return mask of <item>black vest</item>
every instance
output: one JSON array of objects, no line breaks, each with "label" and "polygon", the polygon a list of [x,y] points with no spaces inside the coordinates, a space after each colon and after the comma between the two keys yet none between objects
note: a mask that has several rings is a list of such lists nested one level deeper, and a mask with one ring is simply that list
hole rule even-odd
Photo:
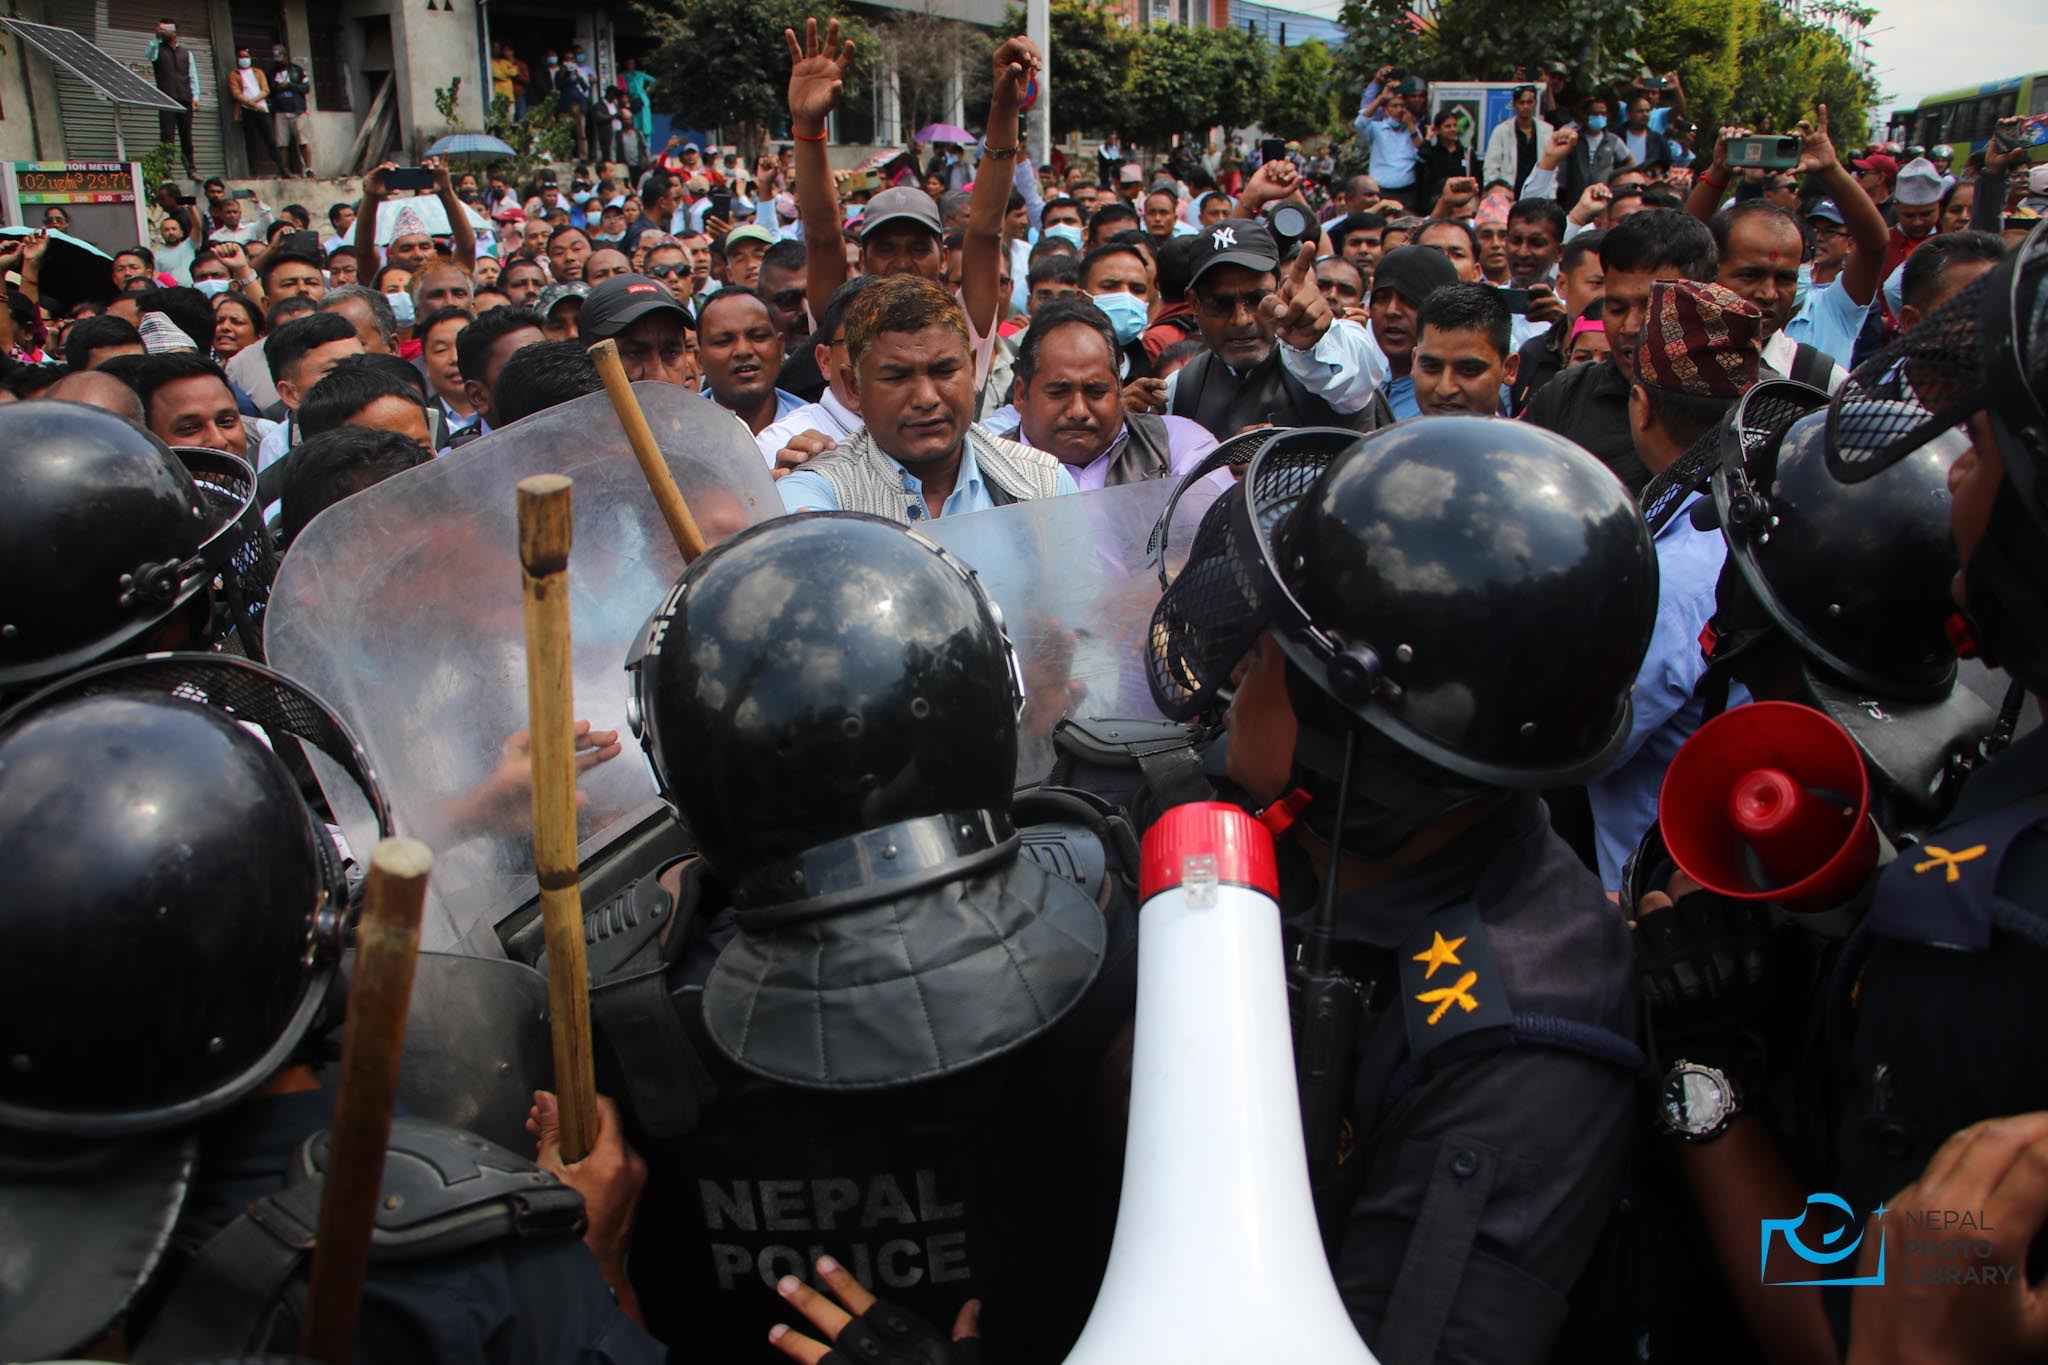
[{"label": "black vest", "polygon": [[1286,427],[1309,426],[1335,426],[1364,431],[1374,429],[1374,404],[1353,414],[1341,414],[1326,401],[1309,392],[1282,364],[1278,345],[1267,358],[1240,375],[1234,373],[1210,351],[1198,356],[1180,371],[1169,412],[1198,423],[1221,441],[1250,426],[1268,424]]},{"label": "black vest", "polygon": [[1164,419],[1154,415],[1131,413],[1126,416],[1126,437],[1111,458],[1105,477],[1105,487],[1116,486],[1171,476],[1169,437]]},{"label": "black vest", "polygon": [[1130,916],[1112,916],[1110,954],[1083,1000],[1047,1031],[1008,1053],[956,1074],[900,1087],[836,1092],[795,1087],[751,1075],[729,1062],[704,1032],[697,979],[731,927],[728,912],[719,912],[704,937],[662,951],[681,956],[664,983],[688,1043],[705,1070],[707,1101],[687,1131],[657,1138],[628,1110],[629,1135],[649,1168],[634,1235],[631,1273],[655,1337],[710,1361],[757,1359],[767,1329],[789,1313],[773,1287],[783,1274],[810,1279],[816,1257],[829,1252],[873,1290],[936,1323],[947,1323],[970,1296],[984,1301],[984,1326],[1006,1362],[1057,1365],[1079,1335],[1105,1268],[1118,1200],[1122,1156],[1090,1142],[1085,1114],[1097,1067],[1135,1002],[1135,922]]},{"label": "black vest", "polygon": [[193,96],[189,51],[182,46],[174,47],[168,43],[159,42],[156,55],[152,63],[155,82],[160,90],[176,99],[189,104]]}]

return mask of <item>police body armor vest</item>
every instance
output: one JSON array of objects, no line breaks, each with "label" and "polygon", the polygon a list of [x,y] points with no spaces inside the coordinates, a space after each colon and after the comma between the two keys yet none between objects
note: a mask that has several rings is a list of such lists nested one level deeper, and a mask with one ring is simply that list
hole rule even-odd
[{"label": "police body armor vest", "polygon": [[[307,1138],[292,1156],[285,1188],[260,1200],[223,1229],[181,1229],[181,1241],[198,1242],[130,1357],[140,1365],[269,1351],[296,1352],[306,1293],[305,1274],[317,1231],[329,1134],[324,1130]],[[393,1121],[370,1248],[371,1264],[426,1261],[508,1238],[580,1237],[586,1223],[582,1197],[528,1160],[464,1130],[429,1120],[401,1116]]]},{"label": "police body armor vest", "polygon": [[[721,893],[692,861],[674,915],[633,911],[634,928],[592,946],[592,1021],[617,1063],[634,1143],[647,1162],[649,1178],[636,1224],[631,1272],[654,1336],[709,1359],[753,1359],[787,1309],[773,1287],[784,1274],[811,1280],[816,1257],[830,1253],[877,1293],[937,1323],[949,1323],[967,1298],[983,1299],[985,1330],[1007,1359],[1058,1361],[1080,1332],[1107,1259],[1117,1201],[1121,1154],[1093,1148],[1082,1136],[1085,1105],[1101,1059],[1134,1006],[1135,932],[1123,867],[1136,843],[1098,801],[1066,793],[1021,795],[1016,812],[1025,856],[1097,893],[1109,928],[1109,949],[1094,987],[1060,1022],[1014,1050],[960,1073],[900,1087],[850,1092],[803,1088],[757,1077],[734,1066],[712,1042],[701,1018],[702,973],[730,930]],[[1062,823],[1029,825],[1032,809],[1054,809]]]},{"label": "police body armor vest", "polygon": [[1264,361],[1237,375],[1211,351],[1194,358],[1179,373],[1168,413],[1195,421],[1221,440],[1254,425],[1339,427],[1368,432],[1391,422],[1391,413],[1385,410],[1383,395],[1356,413],[1344,414],[1310,391],[1282,365],[1278,343]]}]

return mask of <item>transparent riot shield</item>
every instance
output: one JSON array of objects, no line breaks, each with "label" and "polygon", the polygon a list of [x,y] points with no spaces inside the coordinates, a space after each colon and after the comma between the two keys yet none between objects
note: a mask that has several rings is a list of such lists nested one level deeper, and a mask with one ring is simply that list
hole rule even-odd
[{"label": "transparent riot shield", "polygon": [[[1151,613],[1163,591],[1148,542],[1177,485],[1173,479],[1161,479],[971,513],[927,523],[918,529],[975,569],[1003,614],[1022,665],[1027,699],[1020,731],[1018,786],[1041,781],[1053,766],[1052,730],[1062,718],[1161,719],[1146,680],[1144,644]],[[1169,579],[1179,568],[1198,522],[1229,477],[1221,473],[1190,487],[1175,504],[1167,545]]]},{"label": "transparent riot shield", "polygon": [[[272,663],[329,701],[359,736],[402,830],[426,841],[436,854],[422,946],[496,955],[495,924],[534,896],[529,795],[520,761],[527,714],[521,573],[517,550],[515,485],[532,473],[560,473],[574,479],[574,544],[568,569],[576,713],[599,731],[618,731],[620,752],[584,772],[579,781],[579,836],[584,862],[661,811],[650,774],[626,727],[624,658],[637,631],[682,570],[682,564],[605,394],[599,393],[539,413],[339,503],[311,522],[287,554],[272,589],[265,638]],[[782,510],[770,476],[742,422],[707,400],[669,384],[634,386],[667,463],[711,544]],[[354,848],[367,850],[375,828],[353,787],[315,760],[316,774]]]}]

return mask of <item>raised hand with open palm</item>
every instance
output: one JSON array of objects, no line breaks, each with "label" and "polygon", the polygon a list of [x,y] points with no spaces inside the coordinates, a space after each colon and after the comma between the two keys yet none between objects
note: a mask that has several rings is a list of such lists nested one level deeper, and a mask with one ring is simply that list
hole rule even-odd
[{"label": "raised hand with open palm", "polygon": [[837,19],[831,20],[821,43],[816,18],[806,20],[806,36],[801,43],[793,30],[785,29],[785,38],[794,59],[787,94],[793,129],[801,135],[814,136],[822,132],[825,122],[838,106],[856,52],[853,41],[842,39]]}]

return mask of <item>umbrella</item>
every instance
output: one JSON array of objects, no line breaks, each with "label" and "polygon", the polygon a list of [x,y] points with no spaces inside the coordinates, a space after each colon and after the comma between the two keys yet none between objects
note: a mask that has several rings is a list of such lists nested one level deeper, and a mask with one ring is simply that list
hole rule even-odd
[{"label": "umbrella", "polygon": [[437,138],[424,155],[449,159],[516,159],[518,153],[503,140],[486,134],[470,133],[456,133]]},{"label": "umbrella", "polygon": [[[39,287],[45,293],[69,305],[88,300],[104,304],[118,294],[111,277],[112,257],[90,241],[52,229],[39,276]],[[24,227],[0,228],[0,236],[19,238],[31,236],[34,230]]]},{"label": "umbrella", "polygon": [[881,170],[897,159],[907,155],[907,149],[888,147],[873,152],[860,160],[853,169],[855,173]]},{"label": "umbrella", "polygon": [[922,144],[949,143],[964,146],[971,146],[977,144],[977,138],[971,132],[955,125],[936,123],[919,130],[914,136],[914,140]]}]

